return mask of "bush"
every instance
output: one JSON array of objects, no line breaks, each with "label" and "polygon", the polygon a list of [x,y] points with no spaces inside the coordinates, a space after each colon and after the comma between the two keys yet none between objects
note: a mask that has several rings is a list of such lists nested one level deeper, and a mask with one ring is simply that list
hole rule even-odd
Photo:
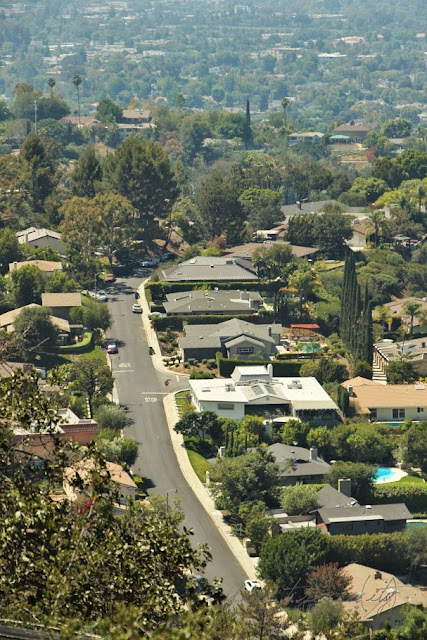
[{"label": "bush", "polygon": [[75,344],[68,345],[59,347],[60,354],[65,354],[69,353],[73,354],[86,353],[92,350],[93,344],[93,335],[91,331],[89,331],[84,333],[84,336],[82,341]]},{"label": "bush", "polygon": [[211,379],[215,376],[213,374],[208,372],[202,371],[192,370],[191,374],[190,375],[190,379]]},{"label": "bush", "polygon": [[407,534],[398,532],[389,534],[363,534],[355,536],[347,535],[340,535],[330,536],[328,542],[329,553],[327,561],[337,561],[341,567],[351,563],[358,563],[396,574],[406,574],[410,566],[410,551],[407,538]]},{"label": "bush", "polygon": [[418,484],[392,483],[394,484],[374,485],[372,502],[377,504],[386,503],[396,503],[403,502],[411,512],[427,512],[427,484]]},{"label": "bush", "polygon": [[[279,377],[295,377],[299,376],[301,367],[304,362],[293,360],[280,361],[277,360],[268,362],[273,365],[273,375]],[[223,358],[221,353],[217,353],[217,361],[220,375],[224,377],[229,377],[235,368],[237,366],[260,365],[264,365],[269,364],[265,361],[234,360]]]},{"label": "bush", "polygon": [[212,369],[217,368],[217,361],[214,359],[209,359],[208,358],[207,363],[208,368]]},{"label": "bush", "polygon": [[95,413],[95,419],[97,422],[100,429],[110,429],[121,430],[126,426],[127,420],[126,412],[123,408],[113,404],[104,405],[99,406]]},{"label": "bush", "polygon": [[184,362],[183,365],[185,369],[188,369],[190,366],[189,362]]}]

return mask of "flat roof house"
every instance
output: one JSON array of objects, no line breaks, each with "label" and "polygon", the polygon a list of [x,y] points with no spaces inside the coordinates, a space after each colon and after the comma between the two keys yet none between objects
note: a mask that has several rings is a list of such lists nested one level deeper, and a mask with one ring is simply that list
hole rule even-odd
[{"label": "flat roof house", "polygon": [[70,318],[70,308],[82,306],[81,294],[76,292],[70,293],[42,293],[42,307],[49,307],[52,311],[52,315],[69,320]]},{"label": "flat roof house", "polygon": [[175,265],[160,272],[160,278],[165,281],[174,282],[185,282],[208,281],[214,282],[227,281],[258,281],[258,275],[250,260],[241,258],[220,257],[197,256],[185,262]]},{"label": "flat roof house", "polygon": [[369,416],[371,420],[383,422],[402,421],[408,418],[415,420],[424,420],[427,416],[427,385],[423,384],[391,385],[386,385],[360,377],[357,377],[341,383],[348,390],[350,397],[350,401],[358,413]]},{"label": "flat roof house", "polygon": [[427,607],[427,592],[411,585],[400,581],[395,575],[377,570],[371,567],[355,563],[352,563],[341,569],[342,573],[351,578],[351,582],[349,586],[349,596],[344,599],[343,606],[346,612],[351,615],[357,614],[359,620],[373,630],[380,630],[387,624],[394,628],[401,625],[404,619],[404,612],[408,605]]},{"label": "flat roof house", "polygon": [[166,302],[163,303],[166,313],[170,315],[177,315],[222,314],[226,315],[241,314],[252,314],[258,311],[263,302],[261,295],[257,292],[250,291],[230,290],[192,290],[188,291],[177,292],[166,295]]},{"label": "flat roof house", "polygon": [[308,142],[314,144],[321,142],[324,137],[325,133],[315,132],[302,132],[298,133],[293,133],[288,135],[288,141],[290,145],[299,143]]},{"label": "flat roof house", "polygon": [[185,362],[190,357],[200,360],[207,358],[214,358],[217,352],[221,352],[229,358],[250,359],[267,359],[274,354],[282,334],[282,325],[278,324],[266,325],[259,325],[234,318],[218,324],[200,325],[188,324],[184,326],[185,336],[179,339],[179,345]]},{"label": "flat roof house", "polygon": [[272,364],[266,366],[240,366],[235,368],[230,378],[225,379],[189,380],[193,403],[198,411],[212,411],[223,417],[229,417],[240,421],[247,414],[261,415],[270,421],[275,419],[283,421],[285,417],[294,417],[315,424],[335,424],[339,419],[339,409],[333,401],[314,377],[296,378],[274,378]]},{"label": "flat roof house", "polygon": [[345,137],[349,138],[351,142],[362,142],[370,130],[370,126],[365,125],[343,124],[334,128],[332,132],[332,138],[339,136]]},{"label": "flat roof house", "polygon": [[399,360],[403,357],[409,358],[416,372],[422,376],[427,376],[427,338],[417,338],[400,342],[394,342],[390,340],[383,340],[374,344],[374,360],[379,367],[383,370],[391,361]]}]

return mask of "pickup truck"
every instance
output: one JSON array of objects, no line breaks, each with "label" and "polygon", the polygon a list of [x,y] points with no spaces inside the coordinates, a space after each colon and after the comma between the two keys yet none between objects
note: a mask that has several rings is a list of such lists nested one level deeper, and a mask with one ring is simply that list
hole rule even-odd
[{"label": "pickup truck", "polygon": [[144,259],[141,263],[141,267],[147,268],[151,267],[155,267],[159,265],[160,261],[160,259],[158,258],[146,258],[148,259]]}]

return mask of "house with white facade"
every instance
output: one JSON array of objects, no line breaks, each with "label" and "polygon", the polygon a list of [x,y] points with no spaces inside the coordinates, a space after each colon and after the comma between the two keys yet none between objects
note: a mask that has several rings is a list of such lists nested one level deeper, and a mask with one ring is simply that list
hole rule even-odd
[{"label": "house with white facade", "polygon": [[312,424],[334,424],[340,421],[340,412],[337,406],[314,377],[277,378],[273,376],[273,365],[265,366],[240,366],[235,368],[230,378],[223,379],[189,380],[193,404],[198,411],[212,411],[220,416],[241,420],[248,414],[264,416],[266,420],[285,421],[290,418],[297,418]]},{"label": "house with white facade", "polygon": [[401,422],[408,418],[418,421],[427,419],[427,384],[384,385],[378,382],[361,377],[357,377],[341,383],[347,389],[350,397],[350,402],[354,407],[357,413],[368,416],[372,421],[387,422]]}]

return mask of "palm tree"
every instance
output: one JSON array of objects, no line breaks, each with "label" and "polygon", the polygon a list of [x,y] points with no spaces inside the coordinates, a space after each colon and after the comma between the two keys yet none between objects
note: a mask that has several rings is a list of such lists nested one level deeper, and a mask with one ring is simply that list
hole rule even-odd
[{"label": "palm tree", "polygon": [[419,209],[421,211],[422,204],[426,197],[427,193],[426,189],[422,183],[420,181],[420,183],[417,188],[417,197]]},{"label": "palm tree", "polygon": [[75,86],[77,91],[78,107],[78,122],[80,128],[80,102],[79,87],[82,81],[80,76],[76,74],[76,75],[73,76],[72,81]]},{"label": "palm tree", "polygon": [[418,318],[421,329],[427,325],[427,307],[426,309],[425,307],[420,309],[416,315],[417,319]]},{"label": "palm tree", "polygon": [[385,329],[385,324],[388,323],[389,317],[389,313],[388,308],[384,305],[379,305],[375,307],[375,309],[376,317],[380,323],[382,327],[383,333]]},{"label": "palm tree", "polygon": [[285,121],[285,127],[287,124],[287,111],[286,111],[290,101],[288,98],[284,97],[281,101],[281,105],[284,111]]},{"label": "palm tree", "polygon": [[50,94],[51,100],[53,97],[53,88],[56,84],[56,83],[55,79],[51,78],[48,79],[48,84],[50,88]]},{"label": "palm tree", "polygon": [[414,317],[419,314],[418,313],[421,309],[421,304],[413,300],[409,300],[402,305],[402,310],[405,315],[409,315],[410,319],[410,328],[409,332],[412,336],[413,330]]},{"label": "palm tree", "polygon": [[382,225],[385,217],[382,211],[374,211],[369,215],[370,221],[366,230],[369,233],[374,233],[374,245],[376,249],[377,243],[379,234],[382,229]]}]

